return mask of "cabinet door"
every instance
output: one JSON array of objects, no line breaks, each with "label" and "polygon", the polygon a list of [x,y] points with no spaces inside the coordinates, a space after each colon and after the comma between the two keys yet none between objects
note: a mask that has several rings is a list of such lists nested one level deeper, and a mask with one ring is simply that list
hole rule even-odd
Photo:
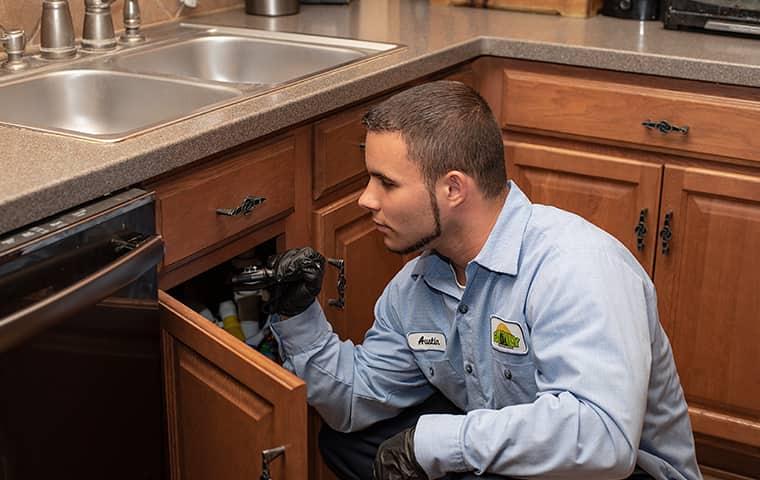
[{"label": "cabinet door", "polygon": [[306,434],[307,430],[306,388],[302,381],[259,353],[253,350],[161,290],[160,299],[169,450],[169,462],[172,479],[259,479],[262,473],[262,450],[285,446],[285,454],[271,462],[271,478],[297,480],[307,478]]},{"label": "cabinet door", "polygon": [[[504,143],[508,174],[534,203],[552,205],[580,215],[619,239],[638,259],[651,276],[653,267],[656,233],[656,226],[662,166],[619,157],[609,154],[601,154],[540,143],[540,137],[513,137],[506,132]],[[639,249],[637,227],[644,211],[644,230]]]},{"label": "cabinet door", "polygon": [[350,339],[356,343],[361,343],[367,330],[374,321],[374,304],[386,285],[405,263],[401,255],[392,253],[385,247],[382,234],[376,230],[370,213],[356,203],[362,191],[358,191],[314,212],[315,247],[326,256],[345,259],[345,274],[347,281],[345,292],[345,304],[342,310],[328,305],[328,298],[336,299],[338,294],[336,290],[337,274],[335,268],[328,269],[323,285],[323,290],[320,300],[329,321],[342,339]]},{"label": "cabinet door", "polygon": [[655,276],[661,319],[670,337],[676,361],[689,406],[695,432],[701,433],[760,448],[760,376],[757,369],[760,364],[760,254],[760,179],[740,175],[673,166],[665,168],[660,230],[667,218],[672,236],[666,253],[659,244]]}]

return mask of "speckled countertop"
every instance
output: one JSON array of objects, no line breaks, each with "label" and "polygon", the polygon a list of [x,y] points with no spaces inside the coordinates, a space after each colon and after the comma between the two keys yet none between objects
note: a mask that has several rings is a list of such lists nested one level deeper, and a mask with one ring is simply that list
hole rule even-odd
[{"label": "speckled countertop", "polygon": [[519,58],[760,87],[760,40],[665,30],[660,22],[637,22],[598,16],[586,20],[545,15],[429,5],[426,0],[357,0],[348,5],[302,5],[299,15],[274,18],[248,16],[241,9],[195,18],[194,22],[355,38],[403,44],[408,48],[201,115],[115,144],[100,144],[0,125],[0,233],[7,232],[115,190],[121,189],[204,157],[359,100],[417,78],[482,55]]}]

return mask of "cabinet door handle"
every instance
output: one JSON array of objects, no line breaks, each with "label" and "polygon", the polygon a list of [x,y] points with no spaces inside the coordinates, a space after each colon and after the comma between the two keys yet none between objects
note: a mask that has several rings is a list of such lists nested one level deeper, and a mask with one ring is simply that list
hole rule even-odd
[{"label": "cabinet door handle", "polygon": [[361,142],[356,145],[362,150],[364,150],[366,148],[366,144],[365,142]]},{"label": "cabinet door handle", "polygon": [[648,209],[644,207],[640,212],[639,220],[634,230],[636,234],[637,246],[637,251],[643,251],[645,247],[645,241],[647,230],[646,222],[648,213]]},{"label": "cabinet door handle", "polygon": [[346,285],[345,268],[345,263],[343,259],[337,259],[329,258],[326,262],[339,269],[337,284],[338,299],[328,299],[328,305],[342,310],[345,306],[345,289]]},{"label": "cabinet door handle", "polygon": [[271,474],[269,468],[270,462],[279,457],[284,455],[286,446],[273,447],[275,448],[267,449],[262,451],[262,473],[259,480],[272,480]]},{"label": "cabinet door handle", "polygon": [[648,129],[655,129],[659,131],[663,134],[668,134],[672,132],[677,132],[683,135],[687,135],[689,131],[689,126],[680,126],[674,125],[664,120],[657,121],[657,122],[648,119],[641,124]]},{"label": "cabinet door handle", "polygon": [[670,248],[670,243],[672,239],[672,225],[673,212],[669,210],[666,214],[664,218],[664,224],[662,229],[659,234],[661,239],[662,255],[668,255]]},{"label": "cabinet door handle", "polygon": [[216,213],[220,215],[229,216],[249,215],[253,209],[267,201],[265,197],[246,196],[240,205],[234,208],[217,208]]}]

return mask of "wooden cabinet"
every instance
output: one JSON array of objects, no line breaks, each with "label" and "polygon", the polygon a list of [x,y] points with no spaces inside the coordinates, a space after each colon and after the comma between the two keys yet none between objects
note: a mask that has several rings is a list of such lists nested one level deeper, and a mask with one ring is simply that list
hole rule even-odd
[{"label": "wooden cabinet", "polygon": [[760,244],[760,178],[695,168],[666,166],[661,210],[660,231],[664,228],[665,219],[669,218],[671,237],[666,253],[659,247],[655,279],[658,292],[661,319],[670,336],[683,387],[686,392],[695,431],[760,449],[760,350],[756,347],[760,332],[760,258],[756,253]]},{"label": "wooden cabinet", "polygon": [[259,479],[262,473],[262,451],[284,446],[284,454],[270,463],[273,478],[294,480],[307,478],[307,446],[306,386],[302,381],[259,353],[243,344],[227,333],[162,291],[160,295],[163,357],[170,471],[172,480],[183,480],[219,478],[232,479]]},{"label": "wooden cabinet", "polygon": [[[311,127],[307,126],[226,152],[199,165],[148,183],[144,188],[156,191],[157,228],[167,244],[160,284],[161,288],[167,289],[251,248],[255,241],[251,236],[263,231],[278,232],[288,229],[287,247],[303,245],[309,243],[309,214],[311,203]],[[226,210],[233,215],[225,215],[219,210]]]},{"label": "wooden cabinet", "polygon": [[313,167],[313,198],[317,200],[329,193],[366,174],[364,159],[364,144],[365,130],[360,121],[369,108],[369,104],[364,104],[328,117],[315,123],[314,128],[314,143],[315,149]]},{"label": "wooden cabinet", "polygon": [[338,297],[336,286],[337,274],[333,268],[327,272],[321,299],[328,319],[342,339],[349,339],[357,344],[363,341],[364,335],[374,321],[374,304],[386,285],[405,263],[402,256],[388,251],[384,244],[382,234],[377,231],[371,217],[371,213],[359,206],[357,202],[362,191],[357,191],[338,200],[315,212],[314,217],[315,247],[327,256],[345,259],[345,274],[348,283],[342,308],[328,306],[328,299]]},{"label": "wooden cabinet", "polygon": [[505,133],[504,141],[508,175],[513,179],[533,202],[557,206],[582,216],[622,241],[638,259],[650,275],[653,273],[657,217],[661,179],[661,166],[623,157],[610,149],[603,153],[552,144],[547,140],[520,134]]},{"label": "wooden cabinet", "polygon": [[[755,345],[760,328],[760,262],[754,252],[760,250],[760,150],[754,130],[760,119],[760,91],[753,89],[519,61],[484,59],[475,68],[482,73],[481,91],[501,120],[508,173],[534,202],[550,204],[580,214],[616,237],[632,251],[656,282],[661,320],[670,338],[697,440],[698,458],[707,471],[732,472],[726,478],[754,478],[760,470],[760,377],[757,373],[760,351]],[[644,230],[637,227],[645,209]],[[648,120],[660,126],[645,126]]]}]

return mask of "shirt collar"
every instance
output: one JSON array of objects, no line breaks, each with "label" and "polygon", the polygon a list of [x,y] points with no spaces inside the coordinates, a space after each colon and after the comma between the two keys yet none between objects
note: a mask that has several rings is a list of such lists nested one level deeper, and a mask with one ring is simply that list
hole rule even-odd
[{"label": "shirt collar", "polygon": [[526,228],[532,212],[532,205],[530,201],[514,182],[510,180],[508,184],[509,192],[501,211],[493,228],[480,252],[472,261],[489,270],[510,275],[516,275],[518,271],[519,258]]},{"label": "shirt collar", "polygon": [[[524,233],[531,215],[531,202],[511,179],[508,183],[509,192],[497,220],[480,252],[472,261],[491,271],[512,275],[517,275],[519,259]],[[445,279],[450,280],[452,274],[446,259],[429,250],[422,253],[411,273],[413,279],[421,275],[430,280]]]}]

